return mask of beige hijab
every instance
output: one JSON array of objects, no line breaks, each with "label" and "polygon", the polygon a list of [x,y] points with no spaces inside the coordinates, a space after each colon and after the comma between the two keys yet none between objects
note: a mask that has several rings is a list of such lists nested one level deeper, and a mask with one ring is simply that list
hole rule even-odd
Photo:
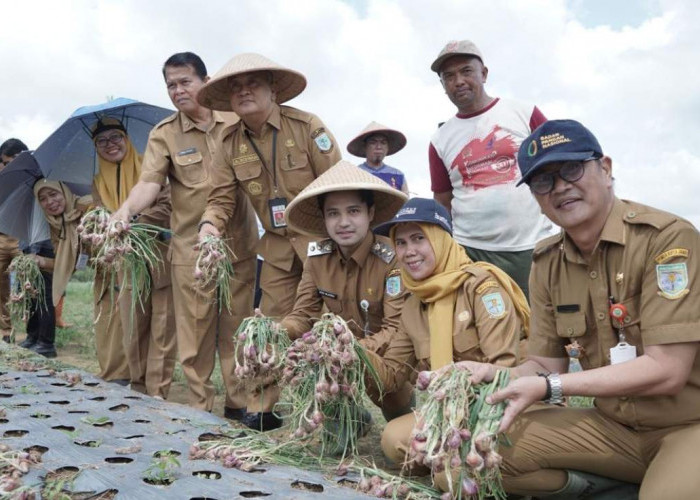
[{"label": "beige hijab", "polygon": [[63,182],[41,179],[34,184],[34,194],[38,201],[40,191],[45,188],[51,189],[62,193],[66,202],[65,209],[62,214],[55,216],[43,212],[51,228],[51,238],[55,253],[55,259],[53,275],[53,286],[52,293],[53,303],[57,304],[63,294],[74,271],[79,251],[79,240],[77,230],[83,211],[78,208],[79,200],[87,205],[87,200],[77,197]]}]

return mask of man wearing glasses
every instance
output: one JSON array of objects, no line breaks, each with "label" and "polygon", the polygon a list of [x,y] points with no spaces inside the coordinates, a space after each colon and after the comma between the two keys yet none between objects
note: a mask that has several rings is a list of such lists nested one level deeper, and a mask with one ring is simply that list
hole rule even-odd
[{"label": "man wearing glasses", "polygon": [[[504,455],[502,471],[507,492],[546,498],[636,498],[639,483],[639,499],[696,498],[700,483],[696,459],[700,441],[700,360],[697,355],[700,338],[700,275],[700,235],[688,220],[633,202],[618,199],[614,193],[611,158],[605,156],[595,136],[581,124],[568,119],[546,122],[521,144],[518,159],[524,183],[528,185],[543,212],[564,230],[559,235],[541,241],[534,252],[530,286],[532,310],[528,360],[511,371],[515,377],[507,388],[493,395],[490,402],[508,401],[501,427],[514,446],[501,448]],[[595,397],[595,408],[559,407],[523,412],[535,402],[562,403],[566,396]],[[476,382],[493,378],[494,365],[470,364]],[[584,371],[567,373],[571,357],[579,360]]]},{"label": "man wearing glasses", "polygon": [[451,211],[453,219],[454,238],[463,246],[472,260],[489,262],[501,268],[515,280],[527,296],[532,251],[537,241],[551,234],[552,224],[540,213],[536,203],[527,193],[515,188],[519,178],[516,156],[521,141],[547,119],[536,106],[507,99],[490,97],[486,92],[485,85],[489,73],[480,49],[469,40],[449,41],[430,67],[438,74],[445,93],[457,109],[457,114],[445,122],[432,136],[429,148],[429,160],[432,190],[437,201]]}]

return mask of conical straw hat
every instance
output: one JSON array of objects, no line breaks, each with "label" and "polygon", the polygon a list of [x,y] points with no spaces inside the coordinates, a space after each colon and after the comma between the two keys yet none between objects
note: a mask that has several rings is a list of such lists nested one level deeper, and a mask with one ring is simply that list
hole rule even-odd
[{"label": "conical straw hat", "polygon": [[405,147],[407,141],[405,136],[400,132],[373,121],[365,127],[365,129],[350,142],[347,147],[348,152],[359,157],[366,157],[366,152],[365,141],[370,135],[377,134],[381,134],[387,137],[388,143],[388,151],[387,155],[391,155],[399,151]]},{"label": "conical straw hat", "polygon": [[390,220],[405,202],[408,198],[406,194],[392,187],[381,179],[361,169],[348,161],[342,160],[317,178],[298,194],[287,207],[285,217],[288,226],[299,233],[315,237],[328,237],[322,213],[317,198],[320,194],[340,191],[363,190],[373,191],[375,212],[372,224],[374,226]]},{"label": "conical straw hat", "polygon": [[306,78],[299,72],[283,67],[261,55],[253,53],[244,53],[236,56],[231,59],[205,84],[200,89],[197,96],[198,104],[212,109],[224,111],[232,111],[230,100],[231,93],[228,87],[228,78],[246,73],[261,71],[266,71],[272,74],[272,87],[277,96],[276,102],[280,104],[290,100],[300,94],[306,88]]}]

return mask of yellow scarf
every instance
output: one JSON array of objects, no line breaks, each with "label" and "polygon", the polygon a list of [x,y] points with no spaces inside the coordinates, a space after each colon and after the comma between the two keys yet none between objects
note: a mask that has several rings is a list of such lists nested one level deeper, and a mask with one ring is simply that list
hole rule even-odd
[{"label": "yellow scarf", "polygon": [[[436,266],[432,275],[421,281],[416,281],[402,268],[401,275],[407,289],[428,305],[428,315],[430,335],[430,357],[431,369],[434,370],[453,362],[453,318],[458,289],[469,277],[468,266],[476,266],[488,270],[496,279],[510,297],[522,322],[525,336],[527,336],[530,313],[526,298],[516,283],[504,272],[499,268],[486,262],[474,262],[470,260],[465,251],[449,234],[437,225],[425,223],[417,223],[427,238],[435,254]],[[394,226],[390,234],[394,240]]]},{"label": "yellow scarf", "polygon": [[[97,155],[99,168],[99,172],[94,179],[94,184],[104,206],[112,212],[118,209],[127,198],[134,185],[138,182],[141,171],[141,163],[142,157],[137,152],[128,137],[124,135],[127,148],[126,155],[119,164],[110,162]],[[117,180],[117,170],[120,174]]]},{"label": "yellow scarf", "polygon": [[62,182],[41,179],[34,186],[34,196],[38,199],[39,191],[44,188],[49,188],[62,193],[65,199],[65,209],[62,214],[55,216],[50,215],[44,212],[45,217],[51,227],[51,238],[55,253],[55,258],[53,274],[53,284],[52,293],[53,303],[57,304],[63,294],[74,271],[78,254],[79,238],[76,230],[83,212],[77,207],[80,199]]}]

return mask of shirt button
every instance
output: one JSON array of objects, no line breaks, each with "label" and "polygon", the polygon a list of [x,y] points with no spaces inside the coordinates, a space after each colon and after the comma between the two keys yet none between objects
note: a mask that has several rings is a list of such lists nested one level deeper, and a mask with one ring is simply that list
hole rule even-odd
[{"label": "shirt button", "polygon": [[574,333],[574,329],[572,328],[567,328],[567,332],[568,334],[572,334]]},{"label": "shirt button", "polygon": [[598,313],[597,314],[597,319],[602,321],[603,320],[605,319],[606,315],[604,313],[600,312]]},{"label": "shirt button", "polygon": [[596,279],[598,275],[596,271],[591,271],[590,274],[590,278],[592,279]]},{"label": "shirt button", "polygon": [[633,211],[629,211],[631,212],[628,212],[627,216],[629,217],[627,218],[632,218],[632,219],[636,217],[637,213]]}]

